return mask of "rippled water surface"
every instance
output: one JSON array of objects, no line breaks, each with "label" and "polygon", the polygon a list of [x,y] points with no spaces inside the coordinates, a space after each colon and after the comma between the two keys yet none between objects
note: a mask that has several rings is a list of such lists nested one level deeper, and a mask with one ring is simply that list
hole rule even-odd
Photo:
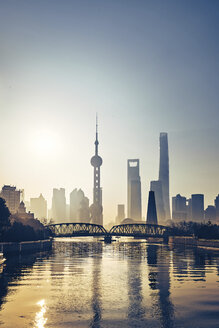
[{"label": "rippled water surface", "polygon": [[115,242],[107,245],[96,239],[66,239],[55,240],[52,252],[16,257],[12,257],[8,259],[0,276],[0,326],[4,328],[91,327],[151,327],[158,328],[162,327],[219,328],[219,252],[202,249],[190,248],[171,248],[165,245],[149,244],[144,241],[122,238]]}]

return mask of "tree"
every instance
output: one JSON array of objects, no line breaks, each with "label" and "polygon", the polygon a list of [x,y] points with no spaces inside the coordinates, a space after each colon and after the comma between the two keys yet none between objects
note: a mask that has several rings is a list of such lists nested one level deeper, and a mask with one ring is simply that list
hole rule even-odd
[{"label": "tree", "polygon": [[11,225],[10,222],[9,218],[10,216],[10,212],[8,208],[4,199],[2,198],[0,198],[0,240],[2,240],[4,234],[10,226]]}]

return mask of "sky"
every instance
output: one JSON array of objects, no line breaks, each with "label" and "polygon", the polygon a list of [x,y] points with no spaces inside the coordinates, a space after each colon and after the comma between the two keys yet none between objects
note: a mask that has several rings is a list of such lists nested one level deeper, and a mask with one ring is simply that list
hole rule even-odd
[{"label": "sky", "polygon": [[101,170],[101,184],[103,191],[104,223],[115,219],[117,204],[127,202],[127,158],[139,158],[142,189],[142,212],[145,217],[150,181],[158,179],[159,159],[159,132],[168,132],[170,165],[170,197],[179,194],[189,197],[193,193],[205,193],[205,206],[212,203],[219,192],[219,91],[219,45],[218,41],[219,25],[219,2],[215,0],[172,0],[107,0],[37,0],[0,0],[0,159],[0,185],[11,184],[25,190],[25,198],[36,197],[42,192],[51,206],[52,188],[66,188],[66,198],[69,203],[69,193],[75,188],[82,188],[92,203],[93,174],[90,159],[94,153],[95,125],[96,111],[99,118],[99,152],[103,159]]}]

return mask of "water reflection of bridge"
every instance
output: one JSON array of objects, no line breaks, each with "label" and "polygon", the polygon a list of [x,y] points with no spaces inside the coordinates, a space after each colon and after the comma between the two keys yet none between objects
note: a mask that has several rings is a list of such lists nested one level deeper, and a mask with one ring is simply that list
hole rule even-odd
[{"label": "water reflection of bridge", "polygon": [[108,231],[101,225],[94,224],[88,223],[59,223],[53,224],[47,226],[50,230],[53,237],[72,237],[93,236],[97,236],[95,237],[102,236],[106,237],[117,236],[127,236],[141,238],[156,237],[160,237],[158,238],[164,237],[167,230],[167,227],[159,225],[147,224],[129,224],[115,225]]}]

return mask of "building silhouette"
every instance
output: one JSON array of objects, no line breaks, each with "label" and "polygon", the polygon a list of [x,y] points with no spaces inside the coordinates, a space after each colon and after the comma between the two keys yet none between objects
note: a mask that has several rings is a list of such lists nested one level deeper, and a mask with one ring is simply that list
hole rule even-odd
[{"label": "building silhouette", "polygon": [[193,194],[191,197],[191,210],[192,220],[197,221],[203,221],[204,219],[204,195],[202,194]]},{"label": "building silhouette", "polygon": [[103,225],[103,216],[102,211],[103,213],[102,200],[102,189],[100,186],[100,168],[102,164],[102,159],[98,154],[98,147],[99,143],[98,138],[98,130],[97,117],[96,120],[96,131],[95,150],[95,154],[91,159],[91,164],[94,168],[93,193],[93,203],[90,207],[90,212],[91,222],[97,224]]},{"label": "building silhouette", "polygon": [[29,212],[31,211],[27,212],[25,205],[23,201],[21,201],[21,203],[19,205],[17,212],[14,216],[20,219],[26,220],[30,219],[34,219],[34,213]]},{"label": "building silhouette", "polygon": [[154,191],[155,197],[156,206],[157,212],[157,216],[159,224],[163,224],[165,220],[165,214],[163,198],[162,187],[162,182],[158,180],[156,181],[151,181],[150,186],[150,190],[153,191]]},{"label": "building silhouette", "polygon": [[70,221],[73,222],[79,222],[79,211],[80,203],[82,199],[82,195],[80,191],[75,188],[70,194]]},{"label": "building silhouette", "polygon": [[186,197],[184,197],[179,194],[178,194],[174,197],[172,197],[172,218],[173,220],[184,221],[187,219],[187,202]]},{"label": "building silhouette", "polygon": [[30,198],[30,208],[31,210],[34,214],[36,218],[40,220],[43,219],[47,219],[47,202],[45,198],[44,198],[42,194],[40,194],[40,196],[36,198]]},{"label": "building silhouette", "polygon": [[127,195],[128,212],[128,214],[127,212],[129,218],[136,220],[140,220],[142,219],[142,215],[141,194],[141,182],[139,172],[139,159],[128,159],[127,165],[128,171]]},{"label": "building silhouette", "polygon": [[216,210],[216,219],[219,220],[219,194],[218,194],[214,201],[215,206]]},{"label": "building silhouette", "polygon": [[74,189],[70,194],[70,221],[73,222],[87,222],[87,224],[90,220],[89,204],[89,200],[86,196],[85,198],[84,192],[80,189]]},{"label": "building silhouette", "polygon": [[52,205],[52,218],[56,223],[61,222],[59,223],[65,222],[66,216],[66,204],[65,189],[63,188],[58,189],[54,188],[53,190]]},{"label": "building silhouette", "polygon": [[117,213],[116,220],[116,224],[119,224],[124,220],[125,216],[125,205],[123,204],[118,204],[117,207]]},{"label": "building silhouette", "polygon": [[148,204],[147,214],[146,223],[149,224],[158,224],[157,216],[156,205],[155,199],[155,195],[154,191],[149,191]]},{"label": "building silhouette", "polygon": [[159,181],[161,181],[162,185],[163,198],[165,214],[165,218],[166,220],[171,219],[170,210],[169,190],[169,163],[168,144],[168,137],[167,133],[162,132],[161,134],[160,132],[160,157],[159,176]]},{"label": "building silhouette", "polygon": [[16,186],[4,185],[0,194],[0,197],[4,199],[6,202],[6,204],[11,214],[13,214],[17,213],[20,203],[20,199],[21,191],[16,189]]},{"label": "building silhouette", "polygon": [[213,223],[216,219],[216,210],[215,206],[211,205],[209,205],[204,212],[204,214],[205,220],[209,221],[213,221]]},{"label": "building silhouette", "polygon": [[192,199],[190,198],[186,200],[187,206],[187,220],[192,220]]}]

